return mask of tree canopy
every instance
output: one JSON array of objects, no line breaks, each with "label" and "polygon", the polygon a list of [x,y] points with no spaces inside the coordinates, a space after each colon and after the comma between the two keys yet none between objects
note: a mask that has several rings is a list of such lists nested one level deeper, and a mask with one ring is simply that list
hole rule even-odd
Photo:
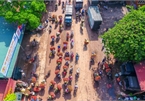
[{"label": "tree canopy", "polygon": [[27,1],[21,0],[11,0],[11,2],[7,2],[7,0],[0,0],[0,16],[4,17],[8,22],[13,22],[19,24],[26,24],[28,29],[33,30],[31,29],[35,29],[40,25],[40,21],[42,14],[42,13],[46,11],[46,7],[44,3],[44,1],[38,0],[31,0]]},{"label": "tree canopy", "polygon": [[145,59],[145,6],[143,6],[138,9],[138,10],[131,9],[131,12],[130,12],[122,18],[119,22],[115,23],[115,25],[114,27],[110,29],[102,35],[104,46],[105,44],[106,51],[114,55],[114,57],[123,62],[128,61],[138,62],[144,59]]}]

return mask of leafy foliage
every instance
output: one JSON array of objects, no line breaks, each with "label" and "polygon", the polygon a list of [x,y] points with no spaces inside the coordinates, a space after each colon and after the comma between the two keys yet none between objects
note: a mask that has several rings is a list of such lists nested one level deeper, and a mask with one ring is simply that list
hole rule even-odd
[{"label": "leafy foliage", "polygon": [[44,3],[44,1],[36,0],[27,1],[21,0],[23,1],[19,0],[11,0],[11,2],[7,2],[6,0],[1,0],[0,3],[0,16],[4,17],[8,22],[13,22],[19,24],[26,24],[28,29],[33,29],[37,28],[40,24],[40,20],[42,15],[43,14],[41,13],[46,11],[46,7]]},{"label": "leafy foliage", "polygon": [[125,61],[129,61],[138,62],[144,59],[145,59],[145,19],[145,6],[143,6],[138,9],[139,10],[133,10],[132,8],[131,12],[124,16],[123,20],[122,18],[118,23],[115,23],[115,27],[114,27],[111,29],[110,29],[105,33],[102,36],[105,47],[107,51],[108,52],[114,54],[115,57],[120,60],[124,62]]},{"label": "leafy foliage", "polygon": [[9,94],[7,94],[5,99],[3,100],[6,101],[16,101],[16,95],[13,93]]}]

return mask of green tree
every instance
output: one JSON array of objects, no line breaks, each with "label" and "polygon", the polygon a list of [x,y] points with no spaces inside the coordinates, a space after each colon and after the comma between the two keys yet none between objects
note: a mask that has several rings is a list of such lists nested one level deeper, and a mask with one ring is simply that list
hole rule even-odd
[{"label": "green tree", "polygon": [[1,0],[0,3],[0,16],[4,17],[8,22],[13,23],[11,22],[19,24],[24,24],[28,25],[25,27],[30,30],[36,29],[40,24],[40,20],[42,16],[42,13],[46,11],[46,7],[44,3],[44,1],[36,0],[27,1],[21,0],[11,0],[11,2],[7,2],[6,0]]},{"label": "green tree", "polygon": [[136,10],[131,9],[131,12],[130,12],[126,15],[117,23],[116,22],[114,27],[110,29],[101,36],[103,39],[103,40],[106,50],[107,53],[112,53],[115,57],[121,61],[129,61],[138,62],[144,59],[145,59],[145,19],[145,6],[143,6]]}]

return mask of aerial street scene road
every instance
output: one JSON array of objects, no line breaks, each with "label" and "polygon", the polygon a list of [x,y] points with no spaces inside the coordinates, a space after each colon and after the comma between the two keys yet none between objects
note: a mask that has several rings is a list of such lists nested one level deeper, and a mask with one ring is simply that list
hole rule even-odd
[{"label": "aerial street scene road", "polygon": [[32,0],[28,1],[22,0],[0,0],[0,12],[1,10],[0,19],[1,22],[0,27],[0,66],[1,64],[0,73],[0,101],[103,101],[107,100],[111,101],[115,100],[145,100],[145,58],[145,28],[145,11],[145,2],[137,0],[131,1],[92,0]]}]

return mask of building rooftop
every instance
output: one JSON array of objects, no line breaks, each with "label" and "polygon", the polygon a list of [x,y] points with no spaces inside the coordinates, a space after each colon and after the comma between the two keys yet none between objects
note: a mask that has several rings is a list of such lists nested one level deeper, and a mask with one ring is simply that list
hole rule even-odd
[{"label": "building rooftop", "polygon": [[[8,50],[12,39],[14,33],[16,32],[17,26],[16,24],[11,24],[5,21],[5,19],[0,17],[0,23],[1,21],[0,28],[0,71],[1,69],[6,56]],[[13,72],[13,71],[16,61],[20,46],[21,40],[22,42],[22,37],[21,37],[16,47],[15,51],[11,60],[11,61],[6,77],[11,77]],[[0,78],[4,78],[5,77],[1,74],[3,73],[0,73]]]}]

